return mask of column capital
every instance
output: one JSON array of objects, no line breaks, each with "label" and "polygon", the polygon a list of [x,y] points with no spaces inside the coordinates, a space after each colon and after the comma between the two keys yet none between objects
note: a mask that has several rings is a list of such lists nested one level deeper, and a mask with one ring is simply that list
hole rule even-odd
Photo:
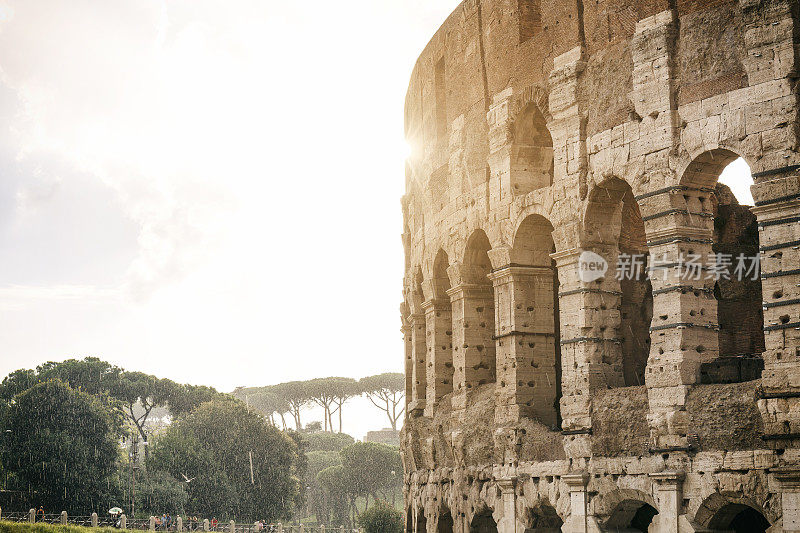
[{"label": "column capital", "polygon": [[508,264],[500,268],[489,273],[487,276],[492,282],[509,279],[517,279],[523,277],[553,276],[553,268],[548,266],[533,266],[512,264]]},{"label": "column capital", "polygon": [[558,268],[568,264],[577,263],[580,256],[583,251],[581,248],[573,247],[550,254],[550,257],[555,261]]},{"label": "column capital", "polygon": [[661,487],[674,490],[678,488],[685,477],[685,473],[682,471],[663,471],[665,472],[650,473],[649,476],[652,479]]},{"label": "column capital", "polygon": [[781,467],[770,469],[770,472],[780,484],[782,489],[789,489],[795,492],[800,491],[800,466],[788,466],[784,467]]},{"label": "column capital", "polygon": [[497,484],[501,490],[502,494],[506,494],[513,493],[516,487],[516,481],[517,481],[516,477],[512,477],[508,478],[504,478],[495,480]]},{"label": "column capital", "polygon": [[568,485],[570,492],[580,492],[585,491],[589,480],[589,475],[585,472],[580,473],[576,473],[566,474],[561,476],[561,480],[565,482]]},{"label": "column capital", "polygon": [[426,301],[422,303],[421,307],[424,311],[442,309],[450,309],[451,303],[449,299],[435,298]]}]

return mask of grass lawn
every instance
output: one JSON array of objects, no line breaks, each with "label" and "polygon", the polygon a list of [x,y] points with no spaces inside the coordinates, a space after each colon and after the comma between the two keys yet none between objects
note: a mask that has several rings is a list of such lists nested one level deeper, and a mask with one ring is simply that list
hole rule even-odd
[{"label": "grass lawn", "polygon": [[69,525],[65,526],[40,523],[33,524],[27,523],[19,523],[3,521],[0,520],[0,533],[119,533],[120,530],[112,528],[93,528]]}]

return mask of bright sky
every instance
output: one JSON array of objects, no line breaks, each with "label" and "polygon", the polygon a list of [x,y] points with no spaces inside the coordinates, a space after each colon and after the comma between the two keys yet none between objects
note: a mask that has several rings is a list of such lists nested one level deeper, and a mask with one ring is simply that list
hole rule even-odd
[{"label": "bright sky", "polygon": [[[313,0],[304,2],[264,0],[60,0],[0,0],[0,258],[0,375],[51,360],[96,355],[113,363],[185,382],[213,385],[222,390],[330,375],[360,376],[402,369],[403,355],[398,308],[403,267],[400,200],[404,186],[403,104],[409,76],[418,54],[459,0]],[[347,422],[356,435],[385,424],[377,415]]]},{"label": "bright sky", "polygon": [[[459,0],[315,0],[303,2],[264,0],[60,0],[0,0],[0,258],[0,375],[49,360],[96,355],[119,365],[187,382],[213,385],[222,390],[330,375],[360,376],[402,369],[403,354],[398,306],[402,298],[401,196],[404,188],[403,104],[416,56]],[[376,416],[369,428],[386,425]]]}]

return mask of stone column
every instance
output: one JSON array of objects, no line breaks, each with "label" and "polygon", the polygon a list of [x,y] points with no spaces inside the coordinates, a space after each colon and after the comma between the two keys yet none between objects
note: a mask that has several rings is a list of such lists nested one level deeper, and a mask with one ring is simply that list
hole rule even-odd
[{"label": "stone column", "polygon": [[447,300],[432,299],[423,303],[422,307],[425,312],[426,332],[426,341],[428,357],[426,381],[427,385],[425,415],[433,418],[435,407],[441,398],[453,391],[453,339],[451,302]]},{"label": "stone column", "polygon": [[181,516],[178,516],[176,520],[176,530],[179,532],[183,532],[183,520]]},{"label": "stone column", "polygon": [[60,521],[61,525],[66,526],[68,522],[68,516],[66,511],[62,511],[60,517]]},{"label": "stone column", "polygon": [[476,283],[477,273],[462,265],[453,265],[447,269],[453,287],[446,292],[451,299],[452,309],[454,378],[453,388],[454,392],[452,399],[454,410],[462,410],[466,408],[468,394],[478,386],[495,381],[495,349],[493,321],[494,309],[494,299],[491,285]]},{"label": "stone column", "polygon": [[413,354],[412,331],[411,325],[408,320],[409,313],[407,305],[402,304],[400,308],[401,314],[401,323],[402,321],[401,332],[403,334],[404,346],[404,353],[405,361],[404,365],[405,375],[405,402],[407,408],[413,397]]},{"label": "stone column", "polygon": [[28,521],[31,523],[35,523],[36,516],[36,512],[35,509],[30,509],[29,512]]},{"label": "stone column", "polygon": [[506,479],[498,479],[497,482],[500,488],[502,495],[503,517],[497,525],[498,533],[521,533],[525,531],[524,526],[520,529],[517,528],[516,512],[516,479],[512,478]]},{"label": "stone column", "polygon": [[648,474],[656,483],[656,501],[658,508],[658,513],[654,518],[649,530],[655,533],[673,533],[680,530],[678,523],[682,512],[682,484],[684,477],[684,472],[661,472]]},{"label": "stone column", "polygon": [[621,346],[618,338],[620,293],[607,285],[613,284],[614,271],[606,273],[606,278],[612,278],[601,283],[581,281],[579,274],[579,259],[583,251],[578,248],[570,248],[551,255],[556,261],[560,284],[559,294],[562,383],[561,412],[567,455],[573,458],[591,457],[590,437],[592,425],[592,396],[594,391],[619,385],[609,377],[619,376],[620,372],[613,370],[605,361],[618,359]]},{"label": "stone column", "polygon": [[426,327],[424,314],[412,314],[409,318],[411,330],[412,344],[412,400],[409,405],[409,411],[413,413],[421,414],[425,407],[426,389]]},{"label": "stone column", "polygon": [[[149,521],[149,529],[150,531],[154,531],[155,529],[155,518],[154,516],[150,516]],[[209,531],[208,530],[206,527],[205,531]]]},{"label": "stone column", "polygon": [[556,401],[560,370],[555,367],[556,352],[554,322],[555,301],[553,292],[554,286],[554,273],[551,267],[519,266],[508,265],[491,273],[489,277],[494,283],[496,328],[497,378],[496,395],[497,399],[496,420],[498,424],[514,423],[527,416],[534,416],[547,425],[557,424]]},{"label": "stone column", "polygon": [[98,516],[96,512],[93,512],[91,515],[91,527],[98,527]]},{"label": "stone column", "polygon": [[[650,354],[645,375],[650,408],[648,418],[651,431],[651,440],[656,448],[666,449],[687,446],[688,421],[685,403],[690,387],[699,382],[701,364],[718,358],[718,338],[717,303],[713,293],[713,279],[706,279],[712,247],[713,218],[695,216],[695,227],[690,227],[680,220],[660,220],[665,227],[656,230],[655,218],[646,222],[648,243],[651,261],[656,268],[650,275],[653,291],[653,312]],[[680,203],[686,195],[710,194],[697,189],[682,189],[681,194],[665,193],[669,198],[680,196]],[[699,257],[696,268],[686,264],[691,257]],[[644,200],[649,209],[655,196]],[[673,214],[670,218],[686,217],[691,215]],[[643,208],[643,213],[653,211]]]},{"label": "stone column", "polygon": [[771,469],[771,473],[776,481],[781,494],[782,516],[782,531],[785,533],[796,533],[800,532],[800,468],[796,467],[779,467],[781,468]]},{"label": "stone column", "polygon": [[120,529],[127,529],[127,518],[125,514],[122,514],[120,518]]},{"label": "stone column", "polygon": [[576,473],[564,475],[560,478],[567,484],[570,495],[570,513],[562,527],[562,532],[567,533],[600,533],[601,531],[594,516],[588,515],[588,503],[587,486],[589,478],[588,474],[584,473]]}]

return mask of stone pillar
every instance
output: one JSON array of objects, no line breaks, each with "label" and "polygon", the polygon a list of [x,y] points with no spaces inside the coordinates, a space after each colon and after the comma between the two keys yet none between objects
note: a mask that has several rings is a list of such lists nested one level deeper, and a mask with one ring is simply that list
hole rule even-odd
[{"label": "stone pillar", "polygon": [[93,512],[91,515],[91,527],[98,527],[98,516],[96,512]]},{"label": "stone pillar", "polygon": [[426,381],[427,385],[425,416],[433,417],[436,405],[443,396],[452,392],[453,388],[453,346],[452,313],[450,301],[432,299],[423,303],[422,307],[425,312],[426,334],[426,343],[428,356]]},{"label": "stone pillar", "polygon": [[125,514],[122,514],[120,518],[120,529],[127,529],[127,518]]},{"label": "stone pillar", "polygon": [[776,481],[781,494],[782,516],[782,531],[785,533],[796,533],[800,532],[800,468],[796,467],[779,467],[781,468],[771,469],[771,473]]},{"label": "stone pillar", "polygon": [[278,533],[283,533],[283,525],[282,523],[278,523]]},{"label": "stone pillar", "polygon": [[202,528],[203,526],[203,531],[208,532],[209,530],[209,520],[204,518]]},{"label": "stone pillar", "polygon": [[655,533],[673,533],[680,530],[678,523],[682,512],[682,484],[684,477],[684,472],[661,472],[648,474],[656,483],[656,501],[658,509],[658,513],[654,518],[649,530]]},{"label": "stone pillar", "polygon": [[494,299],[491,286],[476,282],[476,274],[468,267],[461,265],[452,265],[448,270],[453,287],[446,292],[451,299],[452,309],[454,377],[452,402],[454,411],[465,409],[469,392],[481,384],[495,382],[495,347],[493,322],[494,318]]},{"label": "stone pillar", "polygon": [[235,522],[234,520],[230,520],[229,525],[229,532],[231,533],[235,533],[236,527]]},{"label": "stone pillar", "polygon": [[[151,531],[155,531],[155,518],[154,516],[150,516],[149,521],[149,530]],[[208,531],[208,529],[205,529],[205,531]]]},{"label": "stone pillar", "polygon": [[412,347],[412,400],[408,407],[410,411],[416,413],[422,413],[425,407],[426,397],[426,327],[424,314],[412,314],[409,318],[409,322],[411,327]]},{"label": "stone pillar", "polygon": [[503,517],[497,525],[498,533],[517,533],[518,530],[521,533],[525,530],[524,526],[520,529],[517,528],[516,512],[516,479],[512,478],[508,479],[498,479],[498,484],[502,494]]},{"label": "stone pillar", "polygon": [[584,473],[576,473],[564,475],[560,478],[567,484],[570,495],[570,513],[562,528],[562,532],[567,533],[600,533],[601,531],[594,516],[588,515],[588,503],[587,486],[589,478],[588,474]]},{"label": "stone pillar", "polygon": [[66,526],[68,522],[68,516],[66,511],[62,511],[60,515],[60,523],[61,525]]},{"label": "stone pillar", "polygon": [[554,425],[558,422],[555,405],[559,384],[559,370],[555,366],[556,352],[554,322],[555,301],[553,292],[554,286],[554,273],[551,267],[519,266],[508,265],[488,275],[494,284],[496,328],[497,378],[496,395],[497,399],[496,420],[498,424],[512,424],[524,417],[534,416],[547,425]]},{"label": "stone pillar", "polygon": [[405,364],[404,363],[405,385],[405,402],[407,408],[413,398],[413,353],[412,328],[407,318],[409,313],[405,304],[401,305],[401,320],[402,324],[401,331],[403,335]]},{"label": "stone pillar", "polygon": [[36,512],[35,509],[30,509],[29,512],[29,520],[27,520],[31,523],[35,523],[36,516]]},{"label": "stone pillar", "polygon": [[176,529],[178,532],[182,532],[183,530],[183,520],[181,516],[178,516],[176,520]]},{"label": "stone pillar", "polygon": [[[687,446],[688,417],[685,404],[690,387],[699,382],[701,364],[718,358],[718,338],[717,303],[713,293],[714,280],[706,278],[712,246],[713,219],[694,216],[696,227],[688,227],[675,220],[660,222],[667,227],[655,229],[655,219],[646,222],[651,262],[657,269],[650,274],[653,291],[653,312],[650,354],[645,375],[650,408],[648,417],[651,433],[651,441],[656,448],[664,449]],[[680,195],[680,203],[687,196],[710,193],[696,190],[681,190],[682,194],[666,193],[670,199]],[[696,268],[686,264],[691,257],[699,257]],[[652,196],[644,201],[649,208],[653,206]],[[683,217],[688,215],[674,214],[669,217]]]},{"label": "stone pillar", "polygon": [[579,272],[582,250],[578,248],[569,248],[551,255],[556,262],[559,279],[560,340],[562,379],[561,415],[565,439],[565,450],[570,458],[583,458],[591,456],[590,436],[592,425],[592,398],[594,391],[620,385],[617,381],[611,381],[610,377],[621,376],[605,361],[618,360],[621,356],[621,345],[618,336],[620,295],[613,271],[608,271],[601,283],[582,281]]}]

